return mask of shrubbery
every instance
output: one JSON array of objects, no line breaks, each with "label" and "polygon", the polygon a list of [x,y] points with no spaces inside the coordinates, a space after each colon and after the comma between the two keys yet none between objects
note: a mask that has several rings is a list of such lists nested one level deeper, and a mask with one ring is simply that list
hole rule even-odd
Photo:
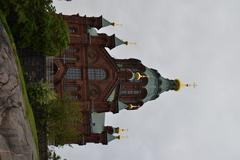
[{"label": "shrubbery", "polygon": [[82,113],[78,110],[80,110],[79,103],[75,101],[68,97],[64,97],[60,99],[58,99],[52,103],[50,109],[48,119],[47,127],[49,131],[48,132],[48,137],[49,141],[53,140],[53,144],[62,146],[63,144],[64,146],[64,142],[75,140],[80,138],[80,134],[78,130],[77,130],[80,125],[81,125],[82,117]]},{"label": "shrubbery", "polygon": [[62,17],[56,14],[55,8],[52,4],[52,0],[0,0],[0,8],[6,17],[7,21],[12,33],[15,40],[16,45],[18,49],[30,48],[34,50],[39,51],[47,55],[56,55],[62,52],[67,46],[69,42],[68,30],[66,25]]},{"label": "shrubbery", "polygon": [[30,85],[28,88],[28,96],[31,102],[32,106],[38,106],[46,110],[47,106],[51,104],[52,103],[57,100],[57,95],[54,90],[51,89],[48,83],[38,82],[40,83],[35,83]]},{"label": "shrubbery", "polygon": [[38,128],[46,127],[47,137],[48,141],[56,145],[64,145],[65,141],[77,138],[80,136],[77,130],[77,125],[81,124],[81,118],[82,116],[79,107],[80,107],[78,102],[71,99],[72,98],[66,97],[60,98],[49,86],[47,83],[39,82],[28,87],[29,99],[34,111],[37,123],[42,126]]}]

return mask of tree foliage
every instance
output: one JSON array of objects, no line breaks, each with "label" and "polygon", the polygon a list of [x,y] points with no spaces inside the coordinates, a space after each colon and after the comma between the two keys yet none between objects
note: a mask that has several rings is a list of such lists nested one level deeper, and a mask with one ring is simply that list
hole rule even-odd
[{"label": "tree foliage", "polygon": [[0,8],[5,15],[10,28],[15,40],[16,45],[18,49],[29,48],[34,50],[39,51],[47,55],[56,55],[62,52],[67,46],[69,42],[68,31],[67,27],[62,17],[62,16],[56,14],[55,8],[52,4],[52,0],[10,0],[6,1],[0,1]]},{"label": "tree foliage", "polygon": [[42,125],[38,128],[46,127],[47,137],[48,141],[52,144],[59,146],[63,146],[65,142],[70,141],[74,141],[80,137],[80,132],[79,134],[78,127],[80,126],[82,119],[82,114],[80,111],[80,103],[75,100],[69,97],[61,97],[57,96],[55,92],[51,89],[47,83],[39,82],[29,86],[28,91],[29,99],[34,111],[36,116],[37,124]]},{"label": "tree foliage", "polygon": [[32,84],[28,88],[28,94],[30,101],[32,105],[33,106],[37,106],[46,107],[50,104],[54,102],[57,98],[57,96],[55,92],[50,87],[48,83],[40,82]]},{"label": "tree foliage", "polygon": [[80,138],[80,134],[78,130],[79,126],[81,125],[82,119],[82,114],[80,111],[80,104],[76,101],[68,97],[64,97],[60,99],[58,99],[52,103],[49,111],[49,115],[47,124],[48,128],[48,137],[49,141],[52,141],[56,146],[60,146],[64,145],[65,142],[70,142],[75,141]]}]

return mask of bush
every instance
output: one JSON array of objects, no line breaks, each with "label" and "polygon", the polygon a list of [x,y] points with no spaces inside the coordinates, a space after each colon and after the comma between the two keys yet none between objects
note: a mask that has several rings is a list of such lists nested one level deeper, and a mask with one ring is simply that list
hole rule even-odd
[{"label": "bush", "polygon": [[80,111],[80,105],[77,101],[72,99],[68,97],[62,97],[57,96],[55,92],[51,89],[47,83],[40,82],[31,85],[28,89],[28,93],[30,102],[33,108],[34,113],[36,117],[37,123],[39,125],[41,125],[37,127],[41,129],[44,127],[46,131],[48,141],[52,144],[59,145],[63,145],[67,142],[71,142],[74,141],[80,137],[79,131],[77,130],[81,123],[82,119],[81,120],[82,114]]},{"label": "bush", "polygon": [[40,82],[32,84],[28,88],[28,94],[30,101],[30,102],[32,105],[33,106],[37,106],[46,107],[51,104],[51,103],[57,99],[57,95],[54,90],[51,89],[48,83]]},{"label": "bush", "polygon": [[54,142],[52,143],[57,146],[61,146],[67,143],[75,141],[81,136],[78,130],[79,127],[82,121],[82,115],[79,108],[80,108],[80,104],[77,102],[68,97],[64,97],[60,99],[58,99],[53,103],[52,103],[50,108],[49,109],[49,114],[47,124],[48,134],[48,138],[50,142]]}]

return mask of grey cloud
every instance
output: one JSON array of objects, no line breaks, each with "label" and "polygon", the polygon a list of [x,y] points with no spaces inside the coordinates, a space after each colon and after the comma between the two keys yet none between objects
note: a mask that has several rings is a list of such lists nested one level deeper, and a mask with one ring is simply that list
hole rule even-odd
[{"label": "grey cloud", "polygon": [[83,159],[93,160],[100,159],[112,159],[116,160],[131,159],[148,160],[152,159],[171,160],[224,160],[228,159],[235,160],[240,158],[239,148],[240,140],[239,113],[240,115],[239,102],[240,78],[239,73],[240,43],[240,1],[234,0],[159,0],[146,1],[142,0],[121,1],[95,0],[74,0],[70,3],[60,2],[55,2],[58,11],[69,14],[78,12],[82,15],[97,16],[102,15],[108,19],[123,23],[123,27],[102,29],[101,32],[114,33],[120,38],[137,42],[137,46],[119,47],[109,52],[115,57],[120,58],[134,57],[141,59],[145,65],[158,69],[163,76],[171,78],[177,77],[186,81],[197,81],[200,85],[195,89],[186,89],[177,93],[173,92],[165,93],[156,100],[145,104],[141,110],[130,112],[122,112],[117,115],[108,114],[107,124],[129,128],[128,139],[113,142],[106,146],[99,145],[75,146],[71,148],[65,147],[57,151],[64,157],[72,160]]}]

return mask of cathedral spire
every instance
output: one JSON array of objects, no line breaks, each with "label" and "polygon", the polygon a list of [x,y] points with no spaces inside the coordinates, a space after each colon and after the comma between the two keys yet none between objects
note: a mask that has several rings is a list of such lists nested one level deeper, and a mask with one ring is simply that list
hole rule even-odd
[{"label": "cathedral spire", "polygon": [[124,44],[127,45],[129,43],[126,41],[124,41],[115,36],[115,46],[119,46]]},{"label": "cathedral spire", "polygon": [[114,22],[111,22],[102,17],[102,27],[113,26],[114,26]]},{"label": "cathedral spire", "polygon": [[112,49],[118,46],[123,45],[136,45],[136,43],[134,42],[125,41],[115,36],[117,35],[114,34],[109,37],[111,40],[111,42],[109,42],[108,48]]},{"label": "cathedral spire", "polygon": [[113,22],[111,22],[107,20],[101,16],[102,20],[102,27],[113,26],[122,26],[124,25],[119,23]]}]

